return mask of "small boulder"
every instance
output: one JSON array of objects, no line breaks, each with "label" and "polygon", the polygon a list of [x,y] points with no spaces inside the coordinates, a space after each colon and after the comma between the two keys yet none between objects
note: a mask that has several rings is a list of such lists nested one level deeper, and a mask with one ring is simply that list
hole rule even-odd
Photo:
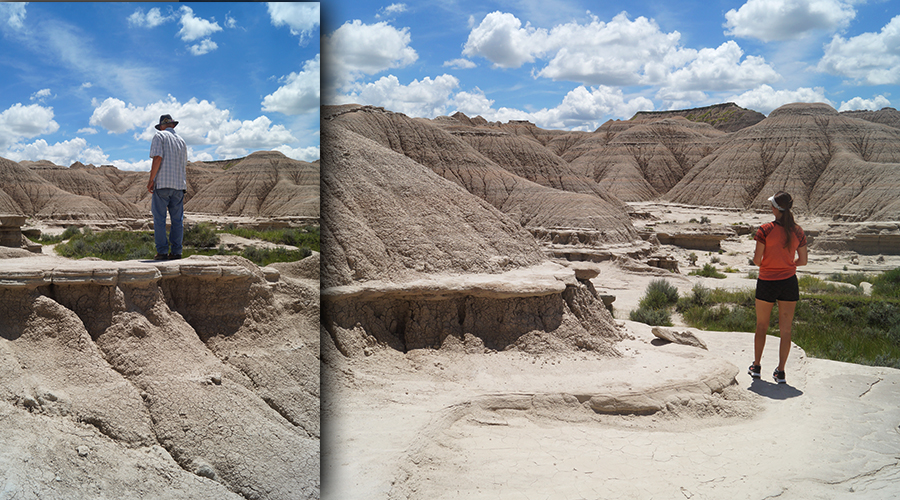
[{"label": "small boulder", "polygon": [[689,331],[680,332],[666,328],[658,327],[653,327],[652,332],[656,337],[670,342],[697,347],[708,350],[706,343]]}]

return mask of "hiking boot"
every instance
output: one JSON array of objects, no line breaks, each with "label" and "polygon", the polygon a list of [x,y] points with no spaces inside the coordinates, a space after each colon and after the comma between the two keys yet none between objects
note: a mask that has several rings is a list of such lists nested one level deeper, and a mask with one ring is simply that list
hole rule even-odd
[{"label": "hiking boot", "polygon": [[760,373],[761,369],[761,365],[751,365],[748,369],[748,373],[751,377],[755,378],[759,378],[761,377]]},{"label": "hiking boot", "polygon": [[782,384],[786,383],[785,374],[785,372],[781,370],[776,369],[773,374],[773,377],[777,383]]},{"label": "hiking boot", "polygon": [[156,261],[167,260],[169,259],[169,256],[166,254],[158,254],[152,259]]},{"label": "hiking boot", "polygon": [[182,258],[182,255],[180,254],[170,254],[172,253],[168,254],[168,260],[177,260]]}]

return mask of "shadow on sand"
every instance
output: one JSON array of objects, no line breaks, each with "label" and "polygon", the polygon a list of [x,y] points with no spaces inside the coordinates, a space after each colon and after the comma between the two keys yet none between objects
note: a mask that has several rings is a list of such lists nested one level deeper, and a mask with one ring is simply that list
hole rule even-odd
[{"label": "shadow on sand", "polygon": [[787,384],[779,384],[765,381],[760,379],[754,378],[751,383],[749,390],[760,395],[772,399],[783,400],[800,396],[804,393],[800,390]]}]

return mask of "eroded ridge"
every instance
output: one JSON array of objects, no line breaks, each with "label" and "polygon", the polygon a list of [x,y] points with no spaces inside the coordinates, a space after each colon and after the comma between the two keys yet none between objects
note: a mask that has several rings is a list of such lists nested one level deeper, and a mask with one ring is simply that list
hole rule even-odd
[{"label": "eroded ridge", "polygon": [[[2,449],[14,452],[0,454],[0,468],[7,471],[6,483],[0,480],[0,491],[36,492],[37,497],[66,492],[65,498],[138,498],[149,492],[175,498],[317,498],[319,475],[317,296],[314,283],[266,272],[241,258],[196,258],[160,263],[29,258],[0,260],[0,429]],[[77,470],[110,489],[101,493],[66,477],[78,477]],[[71,456],[80,460],[55,465],[52,457]],[[32,470],[55,469],[55,474],[32,474]],[[53,433],[50,445],[37,436]],[[101,467],[103,462],[117,464],[116,469]],[[72,429],[59,436],[58,427]]]}]

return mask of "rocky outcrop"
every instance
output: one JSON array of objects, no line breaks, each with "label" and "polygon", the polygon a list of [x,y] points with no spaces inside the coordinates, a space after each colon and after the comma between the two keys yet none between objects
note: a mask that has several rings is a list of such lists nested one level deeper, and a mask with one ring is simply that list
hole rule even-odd
[{"label": "rocky outcrop", "polygon": [[[318,498],[318,386],[317,297],[315,284],[298,277],[282,285],[268,283],[258,268],[240,258],[193,258],[165,263],[78,261],[49,257],[0,259],[0,416],[0,441],[7,452],[0,455],[7,493],[76,499],[118,496],[125,498]],[[287,305],[303,300],[309,301],[304,312]]]},{"label": "rocky outcrop", "polygon": [[[328,166],[322,178],[323,302],[323,326],[331,343],[345,356],[362,356],[374,348],[390,348],[402,351],[472,343],[473,338],[487,349],[556,350],[588,349],[611,355],[617,354],[613,343],[621,336],[589,280],[578,281],[574,270],[554,264],[542,264],[545,258],[535,239],[514,220],[490,204],[410,158],[362,136],[332,120],[323,126],[323,159]],[[458,141],[445,134],[441,140]]]},{"label": "rocky outcrop", "polygon": [[882,223],[850,224],[835,224],[817,236],[810,246],[816,250],[833,252],[850,251],[865,255],[900,255],[900,224],[889,222]]},{"label": "rocky outcrop", "polygon": [[886,126],[843,116],[826,104],[790,104],[774,110],[763,122],[729,135],[720,146],[702,160],[674,187],[661,198],[673,202],[708,206],[765,209],[768,197],[781,189],[793,195],[795,212],[824,215],[853,214],[868,220],[900,220],[900,201],[896,196],[896,188],[900,179],[900,131]]},{"label": "rocky outcrop", "polygon": [[728,226],[708,224],[663,224],[651,227],[659,244],[678,246],[684,248],[711,252],[721,250],[721,241],[737,236],[736,231]]},{"label": "rocky outcrop", "polygon": [[840,112],[841,116],[851,117],[885,125],[895,128],[900,128],[900,112],[894,108],[890,107],[886,107],[876,111],[866,110],[846,111]]},{"label": "rocky outcrop", "polygon": [[732,102],[703,107],[684,110],[656,111],[638,111],[632,119],[642,121],[664,119],[675,117],[683,117],[693,122],[706,123],[718,130],[725,132],[734,132],[756,124],[765,119],[765,115],[756,111],[743,108]]},{"label": "rocky outcrop", "polygon": [[25,249],[37,253],[41,253],[42,247],[40,244],[32,243],[23,233],[21,229],[27,217],[15,215],[4,215],[0,214],[0,246],[4,247]]}]

